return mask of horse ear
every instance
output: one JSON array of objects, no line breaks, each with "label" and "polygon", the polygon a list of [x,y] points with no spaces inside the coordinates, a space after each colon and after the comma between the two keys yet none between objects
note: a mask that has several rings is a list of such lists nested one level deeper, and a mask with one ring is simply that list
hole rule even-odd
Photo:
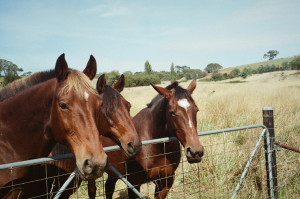
[{"label": "horse ear", "polygon": [[55,68],[55,73],[57,78],[59,82],[62,81],[63,81],[67,78],[68,74],[68,65],[65,59],[65,55],[64,53],[58,57]]},{"label": "horse ear", "polygon": [[168,99],[172,96],[174,91],[166,89],[162,87],[156,86],[151,83],[151,86],[162,96],[167,99]]},{"label": "horse ear", "polygon": [[106,83],[105,74],[101,75],[98,79],[97,84],[97,90],[99,94],[102,94],[104,91],[106,87]]},{"label": "horse ear", "polygon": [[93,55],[91,55],[86,67],[83,72],[87,77],[89,77],[90,80],[94,79],[95,76],[97,71],[97,64],[95,58],[94,59]]},{"label": "horse ear", "polygon": [[118,81],[116,82],[113,88],[117,90],[119,92],[120,92],[124,89],[125,83],[125,78],[123,74],[122,74]]},{"label": "horse ear", "polygon": [[190,84],[186,90],[188,90],[190,93],[191,95],[196,87],[196,80],[194,79]]}]

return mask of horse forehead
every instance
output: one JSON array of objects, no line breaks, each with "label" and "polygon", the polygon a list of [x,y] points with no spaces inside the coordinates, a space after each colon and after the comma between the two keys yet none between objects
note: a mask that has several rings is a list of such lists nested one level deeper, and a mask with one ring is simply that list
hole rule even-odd
[{"label": "horse forehead", "polygon": [[86,92],[88,91],[84,91],[84,97],[86,101],[87,101],[89,97],[89,93]]},{"label": "horse forehead", "polygon": [[181,99],[180,98],[177,102],[178,105],[183,108],[187,111],[189,106],[190,106],[190,105],[189,101],[185,98]]}]

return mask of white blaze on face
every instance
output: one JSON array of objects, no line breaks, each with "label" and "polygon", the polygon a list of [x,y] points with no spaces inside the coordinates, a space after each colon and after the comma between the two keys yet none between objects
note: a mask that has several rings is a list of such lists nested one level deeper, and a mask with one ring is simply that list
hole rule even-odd
[{"label": "white blaze on face", "polygon": [[84,95],[84,97],[86,101],[88,100],[89,96],[89,95],[85,90]]},{"label": "white blaze on face", "polygon": [[[189,108],[190,104],[186,98],[178,100],[178,105],[186,110],[187,113],[188,110],[188,106]],[[189,121],[189,125],[191,129],[192,127],[192,123],[188,114]]]},{"label": "white blaze on face", "polygon": [[178,105],[183,108],[187,111],[189,106],[190,106],[190,105],[187,99],[185,98],[183,99],[178,100]]}]

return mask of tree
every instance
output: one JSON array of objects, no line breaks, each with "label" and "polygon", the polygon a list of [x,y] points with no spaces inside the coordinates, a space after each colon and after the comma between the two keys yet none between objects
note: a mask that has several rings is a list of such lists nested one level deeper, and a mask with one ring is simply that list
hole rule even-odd
[{"label": "tree", "polygon": [[6,85],[11,82],[15,80],[20,78],[18,74],[18,73],[23,71],[23,69],[18,67],[18,66],[10,61],[8,61],[4,59],[0,59],[0,76],[2,76],[2,72],[5,74],[3,84]]},{"label": "tree", "polygon": [[175,81],[176,79],[176,74],[174,66],[174,63],[171,64],[170,73],[170,79],[171,81]]},{"label": "tree", "polygon": [[153,72],[150,64],[148,60],[146,60],[145,65],[145,74],[151,74]]},{"label": "tree", "polygon": [[279,51],[275,50],[269,50],[268,52],[264,54],[263,58],[268,58],[269,60],[273,60],[279,53]]},{"label": "tree", "polygon": [[105,73],[106,80],[108,85],[112,86],[116,81],[117,83],[117,81],[120,77],[119,71],[115,70],[112,71],[108,73]]},{"label": "tree", "polygon": [[4,59],[0,59],[0,75],[1,77],[3,71],[5,76],[7,73],[11,73],[15,75],[18,75],[18,72],[22,72],[23,70],[24,69],[20,68],[15,64],[10,61],[8,61]]},{"label": "tree", "polygon": [[123,73],[126,77],[126,75],[132,75],[134,74],[130,71],[126,71]]},{"label": "tree", "polygon": [[218,71],[223,68],[220,64],[216,63],[211,63],[209,64],[208,64],[206,68],[204,70],[208,72],[209,73],[215,72]]},{"label": "tree", "polygon": [[191,69],[190,67],[186,66],[177,66],[179,65],[175,66],[176,70],[177,73],[182,72],[184,72]]}]

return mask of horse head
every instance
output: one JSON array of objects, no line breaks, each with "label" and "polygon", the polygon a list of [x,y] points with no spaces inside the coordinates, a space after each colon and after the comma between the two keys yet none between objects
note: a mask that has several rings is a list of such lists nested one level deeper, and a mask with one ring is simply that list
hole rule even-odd
[{"label": "horse head", "polygon": [[198,137],[197,132],[197,122],[196,115],[197,117],[198,108],[193,99],[191,95],[196,87],[196,82],[194,79],[190,84],[187,89],[184,89],[179,86],[177,82],[175,82],[166,88],[161,87],[152,85],[155,90],[163,97],[167,100],[166,113],[166,121],[168,126],[175,131],[175,135],[184,147],[184,151],[186,156],[189,163],[196,163],[201,161],[201,158],[204,154],[204,148],[201,144]]},{"label": "horse head", "polygon": [[100,106],[100,98],[95,89],[92,88],[89,78],[96,70],[96,60],[91,56],[85,70],[84,69],[85,74],[76,70],[69,69],[63,53],[57,60],[55,68],[56,78],[56,84],[55,93],[53,97],[50,120],[46,130],[46,134],[52,136],[55,140],[68,146],[76,158],[76,163],[80,176],[84,179],[94,179],[102,175],[108,164],[107,156],[103,149],[102,145],[99,139],[99,134],[96,122],[96,110],[98,110]]},{"label": "horse head", "polygon": [[99,113],[99,130],[100,134],[109,137],[117,143],[124,150],[126,155],[130,157],[137,155],[141,149],[141,142],[137,133],[131,117],[129,111],[130,113],[131,104],[119,93],[123,90],[125,83],[125,78],[123,74],[112,88],[106,84],[105,75],[101,75],[97,82],[97,90],[100,95],[102,99],[101,107],[101,111]]}]

